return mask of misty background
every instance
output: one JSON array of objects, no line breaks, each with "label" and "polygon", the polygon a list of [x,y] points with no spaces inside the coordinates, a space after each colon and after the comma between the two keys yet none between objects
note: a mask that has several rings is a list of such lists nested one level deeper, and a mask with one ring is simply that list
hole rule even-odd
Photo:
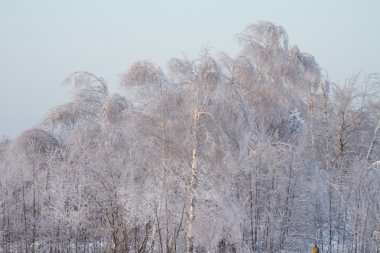
[{"label": "misty background", "polygon": [[237,52],[238,44],[234,36],[243,30],[248,24],[261,20],[268,20],[284,27],[288,34],[290,44],[297,45],[301,51],[309,53],[314,56],[322,68],[327,70],[331,80],[339,84],[354,72],[362,72],[366,74],[379,71],[380,61],[380,35],[378,31],[380,20],[378,13],[380,2],[375,0],[355,1],[247,1],[203,1],[199,0],[187,1],[164,0],[160,1],[49,1],[45,0],[27,1],[10,1],[0,0],[0,136],[14,137],[22,131],[33,126],[53,107],[70,100],[70,88],[62,86],[62,82],[70,73],[83,70],[105,78],[112,92],[119,88],[120,74],[129,68],[132,63],[141,59],[149,60],[165,68],[167,61],[172,57],[182,58],[186,56],[191,59],[197,58],[203,47],[208,47],[214,55],[221,51],[233,55]]}]

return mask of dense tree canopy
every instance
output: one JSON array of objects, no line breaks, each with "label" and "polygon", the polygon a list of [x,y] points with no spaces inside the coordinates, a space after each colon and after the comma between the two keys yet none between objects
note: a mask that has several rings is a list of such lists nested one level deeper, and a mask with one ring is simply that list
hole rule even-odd
[{"label": "dense tree canopy", "polygon": [[249,26],[238,37],[242,49],[234,58],[222,53],[214,57],[205,49],[196,60],[170,59],[166,71],[148,61],[137,61],[121,77],[122,93],[109,94],[105,80],[89,72],[75,72],[64,81],[73,88],[72,100],[51,110],[35,128],[26,130],[13,140],[1,140],[0,148],[0,252],[7,252],[301,252],[306,252],[316,243],[323,252],[377,252],[380,245],[380,174],[380,123],[379,76],[375,74],[364,77],[358,74],[339,85],[330,82],[313,57],[290,44],[285,29],[268,22],[260,22]]}]

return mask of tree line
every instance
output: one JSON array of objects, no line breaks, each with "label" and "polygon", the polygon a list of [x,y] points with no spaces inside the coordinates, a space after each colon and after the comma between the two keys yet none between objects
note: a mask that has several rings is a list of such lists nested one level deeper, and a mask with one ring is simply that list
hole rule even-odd
[{"label": "tree line", "polygon": [[123,75],[120,82],[124,92],[110,94],[105,80],[89,72],[74,72],[64,82],[73,89],[72,100],[49,111],[37,126],[10,140],[3,140],[0,145],[0,252],[166,252],[265,252],[306,251],[315,243],[324,252],[380,252],[380,186],[379,182],[380,154],[380,80],[377,74],[363,75],[355,74],[339,85],[330,82],[326,72],[316,62],[314,57],[289,44],[286,30],[270,22],[260,22],[249,26],[238,37],[240,51],[234,58],[223,53],[214,56],[206,48],[196,60],[172,58],[165,70],[148,61],[137,61]]}]

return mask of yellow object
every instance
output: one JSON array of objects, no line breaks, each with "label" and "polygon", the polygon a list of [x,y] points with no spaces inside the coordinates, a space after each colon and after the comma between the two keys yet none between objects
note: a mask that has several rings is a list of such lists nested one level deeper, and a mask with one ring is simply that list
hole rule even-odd
[{"label": "yellow object", "polygon": [[314,247],[313,247],[311,252],[314,253],[319,253],[319,249],[315,244]]}]

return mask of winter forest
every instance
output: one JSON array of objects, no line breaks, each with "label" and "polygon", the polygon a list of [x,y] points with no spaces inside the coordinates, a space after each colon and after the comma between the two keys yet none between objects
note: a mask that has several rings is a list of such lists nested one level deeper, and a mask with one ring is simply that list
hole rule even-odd
[{"label": "winter forest", "polygon": [[322,252],[379,253],[380,248],[380,79],[378,74],[352,74],[343,84],[330,82],[327,74],[313,57],[289,43],[286,30],[269,22],[259,22],[248,26],[237,38],[241,51],[233,57],[223,53],[213,55],[206,47],[196,59],[170,59],[164,68],[147,61],[136,61],[121,77],[121,93],[109,94],[106,81],[94,73],[78,72],[69,75],[64,83],[72,89],[72,100],[48,111],[39,124],[0,144],[0,252],[133,252],[186,253],[195,252],[308,252],[315,243]]}]

